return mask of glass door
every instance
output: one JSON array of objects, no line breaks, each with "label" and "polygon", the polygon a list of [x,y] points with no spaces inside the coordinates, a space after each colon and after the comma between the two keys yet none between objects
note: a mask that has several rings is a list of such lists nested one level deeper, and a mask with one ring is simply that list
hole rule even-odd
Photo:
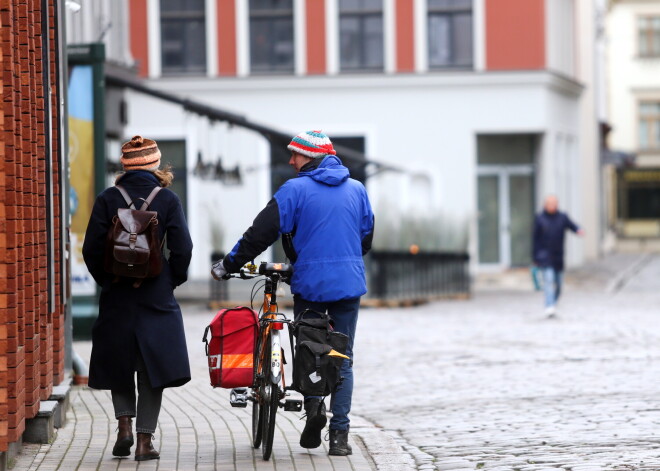
[{"label": "glass door", "polygon": [[508,178],[509,194],[510,219],[509,228],[511,255],[510,266],[516,267],[523,266],[527,266],[531,264],[532,239],[534,212],[534,187],[533,175],[517,174],[510,174]]},{"label": "glass door", "polygon": [[484,175],[478,177],[478,207],[479,215],[478,224],[479,262],[482,264],[500,264],[500,216],[499,193],[499,177],[496,175]]},{"label": "glass door", "polygon": [[534,213],[534,188],[533,167],[524,165],[504,166],[480,166],[478,180],[478,253],[480,265],[504,268],[529,265],[531,261],[531,244]]}]

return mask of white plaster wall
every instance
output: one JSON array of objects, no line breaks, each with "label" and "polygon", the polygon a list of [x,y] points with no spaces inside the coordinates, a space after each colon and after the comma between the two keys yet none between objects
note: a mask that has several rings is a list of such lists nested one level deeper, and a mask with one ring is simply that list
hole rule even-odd
[{"label": "white plaster wall", "polygon": [[[130,91],[127,98],[129,123],[126,128],[126,136],[138,134],[157,140],[185,139],[188,171],[187,197],[188,222],[194,247],[190,270],[190,278],[208,279],[210,253],[217,250],[228,252],[251,224],[254,218],[270,198],[270,149],[266,140],[258,134],[236,127],[231,128],[223,123],[210,124],[207,120],[191,113],[184,112],[180,107]],[[239,164],[243,172],[244,186],[226,185],[217,180],[205,179],[193,174],[200,149],[205,162],[215,162],[219,155],[225,168],[232,168]],[[163,155],[163,163],[167,163],[167,155]],[[264,259],[270,256],[267,252]]]},{"label": "white plaster wall", "polygon": [[660,58],[638,58],[637,17],[643,15],[660,15],[660,2],[646,1],[628,2],[616,2],[611,8],[607,21],[607,38],[608,50],[607,67],[609,79],[608,89],[609,119],[613,127],[610,137],[610,145],[612,149],[634,152],[638,151],[638,99],[646,97],[660,98]]},{"label": "white plaster wall", "polygon": [[576,9],[575,0],[550,0],[545,2],[546,10],[546,48],[547,64],[548,68],[555,71],[563,74],[569,77],[575,77],[575,38],[576,32],[575,17]]},{"label": "white plaster wall", "polygon": [[[483,74],[447,74],[393,77],[354,76],[304,78],[252,78],[218,80],[164,79],[149,82],[153,86],[209,103],[293,134],[310,129],[322,129],[331,136],[364,135],[369,157],[402,169],[401,173],[387,172],[370,179],[368,189],[379,221],[399,221],[402,215],[441,212],[451,220],[470,223],[471,230],[469,247],[473,257],[476,253],[476,136],[480,133],[539,133],[553,135],[558,132],[570,135],[575,142],[579,127],[578,104],[579,86],[545,72]],[[242,168],[259,168],[244,176],[246,184],[240,187],[226,187],[217,182],[205,182],[189,174],[189,217],[196,251],[190,273],[195,278],[207,277],[209,254],[212,248],[211,226],[218,223],[224,231],[223,250],[228,251],[269,199],[269,145],[259,135],[236,127],[209,132],[205,120],[187,115],[177,108],[143,96],[132,95],[129,101],[130,123],[127,133],[139,132],[154,138],[187,138],[190,169],[194,168],[197,150],[202,147],[204,155],[213,155],[212,148],[220,148],[226,167],[238,161]],[[554,177],[550,175],[546,184],[549,188]],[[216,136],[210,144],[208,135]],[[568,161],[576,163],[574,154]]]},{"label": "white plaster wall", "polygon": [[67,44],[76,44],[104,42],[106,50],[106,57],[108,61],[130,66],[134,63],[130,52],[128,14],[128,0],[97,1],[93,2],[77,0],[81,8],[76,13],[69,7],[65,8],[66,34]]}]

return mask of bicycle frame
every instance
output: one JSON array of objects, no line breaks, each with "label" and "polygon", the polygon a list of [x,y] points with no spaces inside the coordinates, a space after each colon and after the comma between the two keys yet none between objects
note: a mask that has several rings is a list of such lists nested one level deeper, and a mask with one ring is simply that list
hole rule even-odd
[{"label": "bicycle frame", "polygon": [[[268,460],[271,456],[274,433],[275,419],[279,408],[289,411],[301,411],[302,401],[293,399],[280,402],[286,397],[288,389],[285,384],[284,363],[281,336],[283,325],[292,322],[282,313],[278,312],[277,297],[277,287],[279,282],[285,281],[291,276],[292,268],[286,264],[262,262],[258,274],[254,263],[248,265],[236,275],[227,275],[228,278],[252,279],[265,274],[264,292],[253,366],[253,382],[249,399],[253,402],[252,419],[252,439],[254,448],[262,447],[263,460]],[[235,407],[245,407],[244,405],[231,404]],[[290,340],[292,341],[291,332],[289,331]]]},{"label": "bicycle frame", "polygon": [[280,331],[273,329],[273,322],[285,322],[285,319],[278,319],[278,309],[276,297],[276,284],[270,279],[266,277],[266,284],[264,288],[264,298],[262,308],[263,313],[260,319],[260,346],[259,350],[260,354],[257,362],[254,367],[257,374],[261,370],[261,366],[266,359],[264,357],[265,345],[270,333],[271,343],[271,351],[270,365],[271,377],[270,379],[273,384],[279,384],[281,380],[283,384],[283,390],[285,389],[284,380]]}]

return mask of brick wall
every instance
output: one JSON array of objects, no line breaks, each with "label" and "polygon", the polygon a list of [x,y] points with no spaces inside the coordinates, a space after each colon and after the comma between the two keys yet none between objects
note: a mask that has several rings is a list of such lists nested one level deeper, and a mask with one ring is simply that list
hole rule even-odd
[{"label": "brick wall", "polygon": [[[42,21],[41,1],[0,0],[0,203],[0,451],[6,451],[8,443],[18,441],[25,428],[25,420],[35,416],[39,408],[39,401],[49,398],[53,387],[64,379],[64,350],[63,305],[59,280],[61,259],[59,199],[58,110],[54,0],[49,1],[49,38],[42,38]],[[49,280],[47,193],[47,182],[52,176],[53,186],[53,246],[55,265],[55,279]],[[51,115],[46,117],[48,86],[43,79],[44,66],[50,66]],[[47,120],[53,123],[52,152],[49,157],[46,130]],[[42,58],[42,45],[49,40],[50,64],[45,64]],[[55,302],[49,310],[49,284],[55,293]],[[50,172],[47,165],[47,158],[53,159]]]}]

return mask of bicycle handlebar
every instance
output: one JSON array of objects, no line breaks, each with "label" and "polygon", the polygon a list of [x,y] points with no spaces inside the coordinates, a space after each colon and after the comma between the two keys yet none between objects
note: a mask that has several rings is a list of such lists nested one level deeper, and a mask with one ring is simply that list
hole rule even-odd
[{"label": "bicycle handlebar", "polygon": [[247,280],[263,276],[270,278],[276,275],[283,280],[289,280],[293,274],[293,265],[284,263],[261,262],[261,263],[258,269],[254,264],[249,264],[241,268],[238,273],[229,273],[223,276],[222,278],[227,280],[233,278],[237,278]]}]

